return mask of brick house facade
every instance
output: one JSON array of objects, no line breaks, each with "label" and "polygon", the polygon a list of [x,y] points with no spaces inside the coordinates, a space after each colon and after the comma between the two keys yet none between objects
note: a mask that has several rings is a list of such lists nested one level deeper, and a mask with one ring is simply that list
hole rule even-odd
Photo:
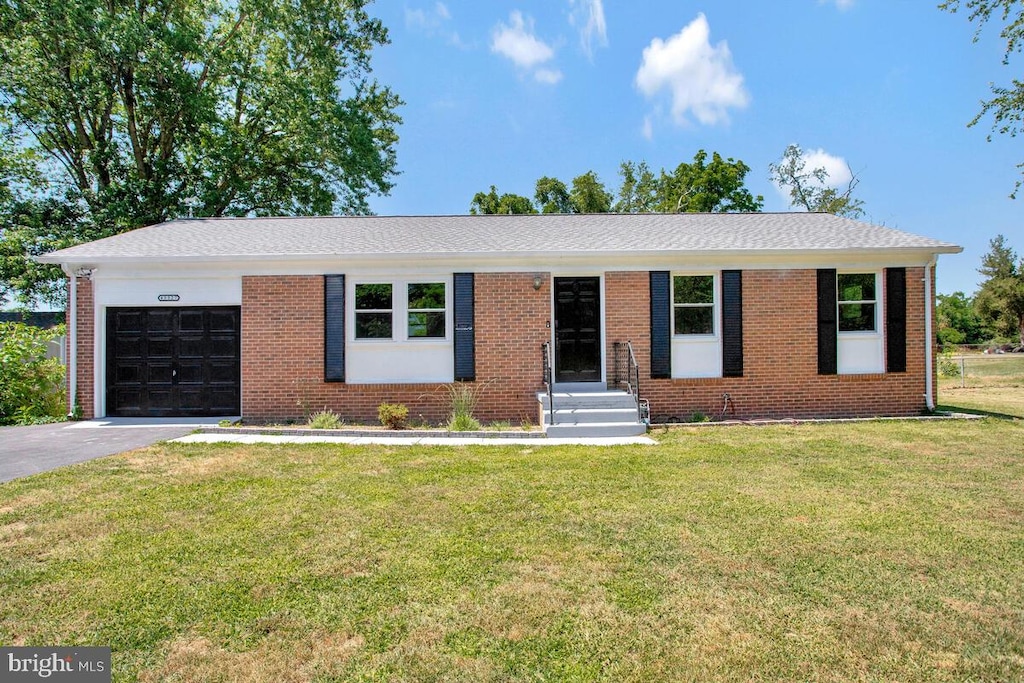
[{"label": "brick house facade", "polygon": [[[314,262],[231,253],[178,260],[157,274],[139,268],[116,237],[49,255],[69,272],[88,266],[92,278],[78,277],[75,289],[75,395],[71,401],[87,417],[114,415],[238,414],[253,420],[296,419],[327,408],[352,421],[374,421],[380,403],[405,403],[411,415],[433,423],[445,420],[449,388],[469,364],[479,399],[476,413],[479,419],[537,423],[537,394],[544,389],[541,345],[552,343],[558,357],[569,318],[560,297],[581,282],[596,289],[589,341],[599,340],[592,383],[604,387],[615,381],[615,344],[630,341],[642,372],[640,386],[654,422],[687,420],[693,414],[744,419],[915,415],[934,405],[934,265],[937,254],[958,252],[958,247],[874,226],[860,244],[815,254],[815,246],[774,249],[738,248],[735,253],[684,248],[643,254],[582,252],[575,262],[556,251],[445,252],[425,265],[387,252],[365,263],[362,254],[323,255]],[[786,214],[796,232],[817,228],[826,241],[865,224],[813,214]],[[543,225],[580,229],[587,221],[629,228],[646,217],[568,217]],[[701,216],[700,230],[720,222],[728,229],[754,224],[752,242],[766,231],[749,214],[741,221],[724,216]],[[864,331],[848,333],[826,315],[830,306],[844,316],[844,306]],[[465,225],[477,217],[402,219],[427,231],[440,220]],[[458,296],[468,297],[473,324],[456,324]],[[229,222],[237,230],[280,228],[251,218]],[[535,219],[509,216],[500,229],[533,229]],[[848,274],[851,282],[866,283],[854,302],[842,287]],[[691,235],[690,217],[659,224]],[[690,284],[702,287],[704,300],[686,301]],[[194,221],[177,221],[185,242]],[[845,354],[868,359],[850,367]],[[362,219],[375,229],[389,219]],[[728,283],[742,288],[731,303]],[[138,260],[155,253],[149,241]],[[372,325],[385,324],[386,335],[373,331]],[[469,347],[457,340],[468,331]],[[568,306],[584,306],[570,296]]]}]

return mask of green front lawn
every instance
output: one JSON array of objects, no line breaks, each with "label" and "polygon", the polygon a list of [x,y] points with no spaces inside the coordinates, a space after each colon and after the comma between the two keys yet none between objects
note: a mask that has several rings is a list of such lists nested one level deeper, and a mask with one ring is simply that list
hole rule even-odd
[{"label": "green front lawn", "polygon": [[114,648],[115,681],[448,681],[875,680],[912,681],[1020,680],[1024,674],[1024,429],[1019,422],[983,421],[682,429],[654,435],[663,443],[653,447],[496,447],[159,446],[0,485],[0,644],[108,644]]}]

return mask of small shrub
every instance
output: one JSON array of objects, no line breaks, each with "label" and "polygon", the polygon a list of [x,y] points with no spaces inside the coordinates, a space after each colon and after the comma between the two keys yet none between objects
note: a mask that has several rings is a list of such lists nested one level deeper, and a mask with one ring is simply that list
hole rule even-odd
[{"label": "small shrub", "polygon": [[505,431],[509,431],[512,427],[511,422],[507,420],[501,420],[490,423],[490,428],[495,431],[501,432]]},{"label": "small shrub", "polygon": [[956,377],[960,375],[960,364],[951,350],[941,352],[938,359],[938,371],[941,377]]},{"label": "small shrub", "polygon": [[312,415],[309,421],[309,427],[313,429],[337,429],[341,427],[343,423],[339,415],[330,410],[324,409]]},{"label": "small shrub", "polygon": [[65,416],[66,408],[64,388],[65,369],[58,359],[46,357],[48,342],[64,334],[63,324],[46,331],[20,323],[0,323],[0,424],[7,423],[29,424],[57,420]]},{"label": "small shrub", "polygon": [[449,430],[454,432],[477,431],[482,428],[481,423],[471,415],[461,413],[452,415],[449,421],[448,426]]},{"label": "small shrub", "polygon": [[481,429],[481,424],[473,415],[479,397],[479,393],[486,384],[476,385],[462,382],[458,382],[445,387],[448,393],[451,408],[449,416],[448,427],[450,431],[473,431]]},{"label": "small shrub", "polygon": [[710,422],[711,418],[703,413],[699,411],[695,411],[689,418],[689,422],[693,423],[697,423]]},{"label": "small shrub", "polygon": [[378,418],[382,425],[388,428],[397,430],[405,427],[409,412],[407,407],[402,404],[396,404],[382,403],[378,408]]}]

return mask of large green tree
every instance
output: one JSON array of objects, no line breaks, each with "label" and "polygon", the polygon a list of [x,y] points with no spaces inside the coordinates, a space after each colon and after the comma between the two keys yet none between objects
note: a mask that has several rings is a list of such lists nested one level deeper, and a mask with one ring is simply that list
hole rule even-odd
[{"label": "large green tree", "polygon": [[729,158],[724,160],[718,152],[713,152],[710,163],[705,150],[699,150],[691,163],[680,163],[672,173],[661,172],[656,192],[657,201],[656,210],[665,213],[701,212],[710,213],[739,212],[759,212],[763,205],[763,196],[753,196],[744,185],[745,176],[751,170],[744,162]]},{"label": "large green tree", "polygon": [[[990,21],[1001,22],[1000,37],[1006,42],[1002,63],[1009,66],[1011,56],[1024,49],[1024,4],[1019,0],[947,0],[938,6],[951,13],[966,10],[969,20],[978,24],[974,40],[977,41],[984,26]],[[991,114],[992,120],[991,131],[1013,137],[1024,131],[1024,80],[1013,78],[1009,85],[991,85],[992,98],[982,102],[982,109],[967,126],[974,126]],[[1015,197],[1024,182],[1022,178],[1017,181],[1015,190],[1011,196]],[[1024,174],[1024,163],[1020,163],[1017,168]],[[991,133],[987,140],[993,139]]]},{"label": "large green tree", "polygon": [[794,144],[787,147],[780,162],[769,165],[770,179],[778,185],[789,190],[791,206],[802,208],[810,212],[822,212],[850,218],[860,218],[864,213],[862,200],[853,197],[853,192],[860,180],[850,170],[850,179],[843,191],[829,184],[829,172],[823,167],[807,168],[807,160],[803,151],[799,145]]},{"label": "large green tree", "polygon": [[979,314],[992,328],[998,335],[1018,339],[1020,344],[1024,344],[1024,260],[1019,260],[1016,253],[1007,243],[1004,235],[998,235],[990,241],[989,251],[982,257],[982,265],[978,270],[985,278],[975,296],[975,306]]},{"label": "large green tree", "polygon": [[608,213],[612,210],[613,195],[607,191],[595,172],[589,171],[574,178],[572,182],[572,187],[569,193],[570,202],[574,213],[587,214]]},{"label": "large green tree", "polygon": [[470,207],[470,213],[474,215],[520,214],[533,214],[537,212],[529,198],[511,193],[499,193],[493,184],[488,192],[479,192],[473,197]]},{"label": "large green tree", "polygon": [[[368,197],[391,190],[395,168],[399,97],[371,79],[371,51],[388,40],[386,28],[366,11],[367,0],[134,0],[119,3],[96,0],[5,0],[0,3],[0,119],[9,119],[16,150],[32,152],[49,184],[22,195],[22,216],[33,214],[30,220],[2,225],[3,237],[32,230],[48,207],[30,208],[38,199],[82,207],[82,232],[109,234],[181,216],[192,209],[198,216],[349,213],[368,213]],[[51,239],[45,232],[33,241]]]},{"label": "large green tree", "polygon": [[620,164],[619,174],[621,181],[616,202],[613,209],[616,213],[650,213],[657,211],[659,180],[645,161],[636,162],[624,161]]},{"label": "large green tree", "polygon": [[936,308],[937,334],[940,344],[982,344],[989,338],[989,333],[975,307],[973,297],[967,296],[961,290],[949,295],[938,294],[936,298],[937,302]]}]

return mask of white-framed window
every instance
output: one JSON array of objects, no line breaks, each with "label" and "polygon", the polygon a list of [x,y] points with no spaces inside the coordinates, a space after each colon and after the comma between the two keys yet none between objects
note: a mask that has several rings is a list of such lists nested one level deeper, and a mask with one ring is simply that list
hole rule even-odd
[{"label": "white-framed window", "polygon": [[720,332],[720,277],[718,273],[672,273],[672,312],[671,373],[673,378],[705,378],[722,376],[722,342]]},{"label": "white-framed window", "polygon": [[837,374],[859,374],[884,372],[884,343],[880,319],[881,311],[881,274],[876,271],[851,271],[837,273]]},{"label": "white-framed window", "polygon": [[393,285],[389,283],[356,283],[355,288],[355,338],[360,340],[365,339],[393,339],[393,302]]},{"label": "white-framed window", "polygon": [[445,340],[448,336],[447,321],[448,283],[444,281],[410,281],[372,282],[356,282],[353,291],[354,328],[353,339],[357,341],[388,341],[397,342],[429,340]]},{"label": "white-framed window", "polygon": [[837,284],[838,328],[839,333],[854,332],[876,332],[878,328],[878,273],[837,273]]},{"label": "white-framed window", "polygon": [[712,336],[716,334],[716,315],[715,276],[703,275],[673,275],[673,331],[675,336]]},{"label": "white-framed window", "polygon": [[433,339],[446,338],[446,284],[442,282],[416,282],[407,284],[407,338],[412,339],[428,338]]}]

